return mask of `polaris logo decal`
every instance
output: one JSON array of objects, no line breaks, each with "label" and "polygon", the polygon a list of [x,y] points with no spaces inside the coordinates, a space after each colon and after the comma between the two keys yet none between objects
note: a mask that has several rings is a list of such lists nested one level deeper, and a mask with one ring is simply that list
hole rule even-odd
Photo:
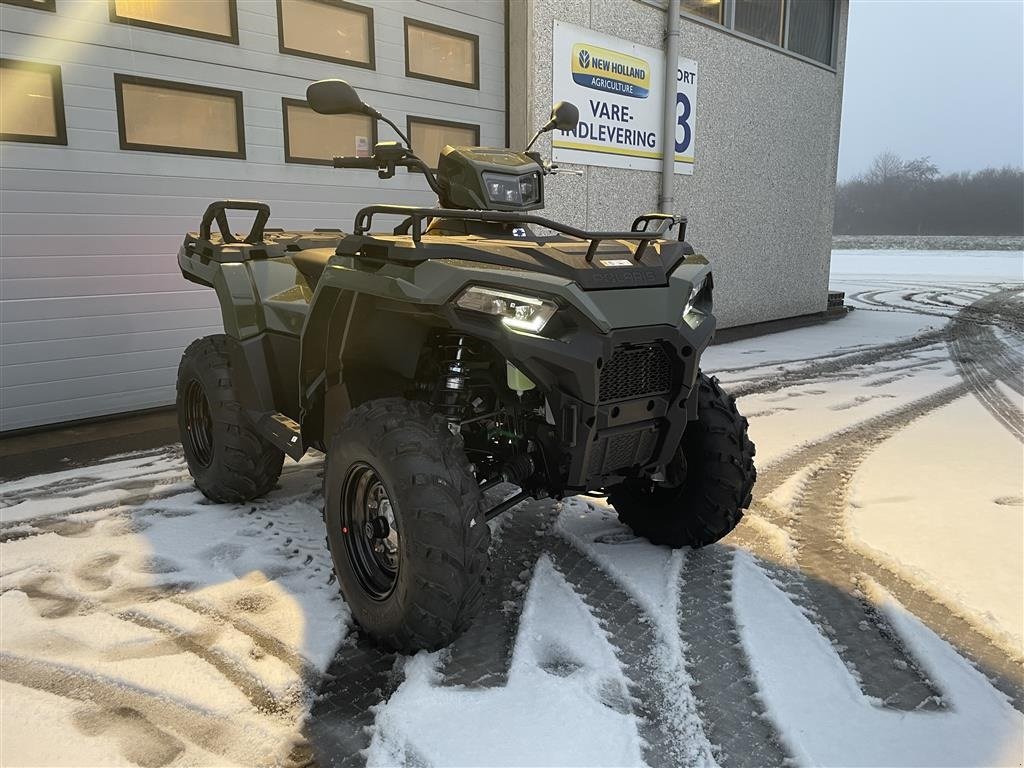
[{"label": "polaris logo decal", "polygon": [[650,89],[650,67],[645,60],[630,55],[583,43],[576,43],[572,49],[572,78],[576,84],[597,90],[637,98],[646,99]]},{"label": "polaris logo decal", "polygon": [[585,281],[592,285],[605,287],[625,285],[643,285],[664,284],[665,279],[657,270],[650,268],[634,268],[629,270],[621,269],[603,271],[597,270],[586,273]]}]

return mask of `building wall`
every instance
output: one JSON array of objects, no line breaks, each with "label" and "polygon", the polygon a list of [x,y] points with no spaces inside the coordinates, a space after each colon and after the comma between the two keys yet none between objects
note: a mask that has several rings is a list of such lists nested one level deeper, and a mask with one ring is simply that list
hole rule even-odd
[{"label": "building wall", "polygon": [[[356,85],[364,99],[403,125],[407,114],[479,124],[482,144],[505,144],[504,3],[500,0],[467,3],[456,0],[389,0],[361,3],[374,7],[375,71],[280,54],[275,3],[268,0],[238,0],[239,45],[111,23],[106,0],[57,0],[55,13],[0,4],[0,56],[61,65],[69,146],[0,142],[0,431],[164,405],[173,403],[176,368],[184,347],[195,338],[222,330],[214,292],[186,282],[177,270],[176,253],[186,231],[195,230],[208,201],[225,198],[266,200],[272,206],[271,226],[308,229],[318,226],[350,228],[356,209],[373,202],[431,204],[434,200],[421,176],[402,172],[384,183],[373,172],[284,163],[281,98],[302,98],[309,81],[338,76]],[[116,72],[243,91],[246,159],[224,159],[120,150],[113,81]],[[402,16],[480,35],[480,90],[406,78]],[[398,138],[381,124],[380,140]]]},{"label": "building wall", "polygon": [[[683,15],[679,54],[698,61],[696,158],[693,176],[676,175],[676,210],[689,217],[688,241],[711,261],[715,275],[717,315],[722,326],[733,326],[822,311],[826,306],[848,4],[842,0],[838,27],[837,66],[834,71]],[[665,10],[652,0],[525,0],[512,4],[510,82],[512,104],[520,90],[528,109],[511,112],[513,145],[525,141],[529,131],[546,121],[551,104],[553,23],[556,19],[652,47],[663,47]],[[590,229],[623,229],[638,213],[657,210],[661,179],[657,172],[573,165],[583,171],[583,176],[557,175],[546,180],[547,215]],[[550,133],[537,142],[544,154],[550,153]]]}]

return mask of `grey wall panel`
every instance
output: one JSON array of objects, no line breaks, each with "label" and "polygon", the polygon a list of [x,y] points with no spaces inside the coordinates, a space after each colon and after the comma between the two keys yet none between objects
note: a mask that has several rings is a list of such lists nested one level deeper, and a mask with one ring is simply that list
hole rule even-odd
[{"label": "grey wall panel", "polygon": [[[36,426],[40,424],[50,424],[84,418],[83,414],[94,416],[151,408],[173,402],[175,396],[173,371],[168,370],[163,377],[171,383],[153,387],[136,387],[128,391],[120,392],[106,392],[97,396],[80,396],[47,402],[45,410],[45,418],[40,419],[40,406],[34,403],[27,406],[4,406],[5,422],[11,425],[11,429],[18,428],[12,425],[27,426]],[[111,400],[116,401],[116,407],[111,406]],[[68,389],[61,392],[75,391]]]},{"label": "grey wall panel", "polygon": [[[185,231],[194,230],[209,200],[228,198],[261,199],[272,204],[272,226],[302,228],[350,225],[356,210],[369,202],[430,204],[434,200],[420,176],[402,173],[385,183],[369,172],[284,163],[281,97],[302,98],[310,80],[340,76],[355,84],[365,99],[403,125],[407,114],[451,119],[480,124],[482,143],[504,145],[505,122],[503,1],[392,0],[363,3],[374,7],[375,70],[334,64],[279,53],[275,4],[271,0],[238,0],[239,46],[109,22],[106,2],[59,2],[56,14],[2,5],[0,56],[62,65],[68,147],[0,142],[0,431],[172,403],[174,371],[184,346],[193,338],[221,330],[214,292],[184,281],[176,269],[176,253]],[[120,150],[112,76],[117,72],[233,89],[243,92],[246,160],[222,159]],[[480,90],[405,78],[403,16],[470,32],[480,37]],[[396,138],[382,124],[380,139]]]},{"label": "grey wall panel", "polygon": [[[145,294],[91,296],[87,297],[64,297],[42,300],[9,300],[0,304],[3,319],[4,339],[8,328],[19,322],[34,323],[41,320],[74,319],[93,317],[112,317],[159,312],[177,311],[186,312],[210,308],[219,312],[215,301],[211,301],[211,291],[197,287],[193,288]],[[171,323],[166,327],[175,327]]]},{"label": "grey wall panel", "polygon": [[4,341],[8,345],[24,343],[41,342],[57,339],[87,339],[91,337],[117,335],[127,333],[134,334],[142,332],[164,330],[171,322],[177,329],[199,330],[216,325],[221,320],[219,310],[215,308],[181,308],[172,310],[124,313],[108,315],[50,319],[37,319],[30,322],[12,322],[5,328]]},{"label": "grey wall panel", "polygon": [[[136,352],[121,352],[105,355],[97,354],[84,358],[75,358],[73,373],[75,379],[108,375],[121,376],[147,370],[158,370],[167,366],[163,348],[155,346],[152,350]],[[5,366],[3,370],[3,382],[5,386],[14,388],[58,384],[64,381],[69,369],[69,360],[49,360],[41,363],[16,364]]]}]

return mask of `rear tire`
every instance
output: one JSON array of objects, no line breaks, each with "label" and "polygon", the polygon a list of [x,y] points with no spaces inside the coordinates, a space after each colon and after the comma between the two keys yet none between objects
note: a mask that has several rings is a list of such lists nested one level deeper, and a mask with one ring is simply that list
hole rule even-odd
[{"label": "rear tire", "polygon": [[628,481],[609,489],[608,496],[620,519],[636,533],[654,543],[676,548],[687,546],[698,548],[719,540],[734,529],[751,501],[756,472],[753,461],[756,449],[747,434],[748,421],[737,410],[734,398],[722,389],[715,378],[710,378],[701,373],[699,379],[698,419],[688,424],[679,448],[685,461],[686,473],[684,482],[675,488],[652,484],[649,480]]},{"label": "rear tire", "polygon": [[189,470],[198,488],[208,498],[218,503],[245,502],[264,495],[275,486],[282,470],[284,454],[256,432],[245,415],[237,395],[230,357],[230,347],[237,342],[225,335],[213,335],[196,340],[186,350],[179,365],[177,383],[177,416],[183,449]]},{"label": "rear tire", "polygon": [[489,530],[481,515],[481,494],[459,438],[451,433],[447,421],[421,403],[395,398],[372,400],[352,410],[330,442],[324,475],[325,521],[328,543],[341,590],[358,625],[382,646],[404,653],[442,648],[465,630],[481,607],[488,564]]}]

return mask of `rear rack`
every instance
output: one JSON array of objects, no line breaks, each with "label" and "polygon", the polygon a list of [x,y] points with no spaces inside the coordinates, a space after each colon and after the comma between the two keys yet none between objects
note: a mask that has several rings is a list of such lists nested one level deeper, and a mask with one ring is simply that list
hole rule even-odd
[{"label": "rear rack", "polygon": [[[499,223],[530,224],[541,226],[577,239],[591,241],[584,260],[591,262],[601,242],[608,240],[629,240],[639,242],[633,258],[640,261],[649,243],[654,240],[660,240],[674,225],[679,224],[678,241],[684,241],[687,219],[663,213],[650,213],[636,217],[630,231],[589,232],[544,217],[525,213],[482,211],[458,209],[416,207],[392,205],[374,205],[362,208],[356,215],[354,223],[354,234],[365,235],[371,228],[373,216],[377,214],[405,216],[406,220],[393,230],[396,235],[410,233],[414,242],[420,243],[423,232],[423,220],[430,218],[447,218]],[[650,225],[658,221],[656,229],[651,230]]]}]

